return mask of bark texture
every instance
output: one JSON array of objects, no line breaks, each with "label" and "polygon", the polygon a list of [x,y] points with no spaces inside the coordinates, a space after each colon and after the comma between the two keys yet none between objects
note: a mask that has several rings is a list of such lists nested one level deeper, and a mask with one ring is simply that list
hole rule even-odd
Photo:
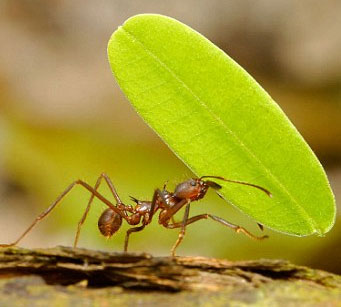
[{"label": "bark texture", "polygon": [[30,250],[18,248],[0,249],[0,306],[69,306],[86,306],[90,305],[103,306],[195,306],[241,306],[245,305],[262,306],[341,306],[341,277],[330,273],[292,264],[283,260],[230,261],[199,257],[153,257],[147,254],[133,254],[113,253],[64,247],[50,249],[38,249]]}]

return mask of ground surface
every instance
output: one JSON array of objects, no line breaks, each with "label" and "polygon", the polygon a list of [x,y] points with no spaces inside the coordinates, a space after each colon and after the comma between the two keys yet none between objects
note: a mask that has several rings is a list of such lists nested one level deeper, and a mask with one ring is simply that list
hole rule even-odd
[{"label": "ground surface", "polygon": [[14,248],[0,250],[0,288],[1,306],[83,306],[220,306],[241,306],[245,305],[262,306],[341,306],[341,277],[325,272],[294,265],[283,260],[265,260],[232,262],[224,260],[196,257],[155,257],[145,254],[108,253],[90,250],[59,247],[52,249],[40,249],[30,250]]}]

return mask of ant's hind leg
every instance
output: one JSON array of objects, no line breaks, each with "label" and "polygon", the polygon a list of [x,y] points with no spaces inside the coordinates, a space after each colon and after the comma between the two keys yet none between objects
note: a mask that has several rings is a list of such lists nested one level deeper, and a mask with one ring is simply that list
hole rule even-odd
[{"label": "ant's hind leg", "polygon": [[[103,173],[98,177],[98,178],[95,185],[93,189],[97,191],[101,183],[103,178],[104,178],[115,199],[117,203],[117,204],[121,204],[122,202],[113,184],[107,174]],[[81,228],[85,221],[89,212],[91,205],[95,196],[96,195],[92,194],[89,200],[86,208],[78,224],[73,247],[75,248],[77,246],[80,234],[80,232]]]},{"label": "ant's hind leg", "polygon": [[0,247],[9,247],[17,245],[32,229],[36,224],[50,213],[60,202],[72,189],[74,187],[77,185],[81,185],[104,203],[106,205],[123,218],[126,219],[126,216],[124,212],[123,212],[115,206],[108,200],[89,185],[85,182],[81,180],[76,180],[78,181],[75,181],[66,188],[50,206],[37,217],[36,218],[33,222],[23,233],[18,239],[11,243],[7,244],[0,244]]},{"label": "ant's hind leg", "polygon": [[9,247],[17,245],[31,230],[36,224],[52,211],[55,207],[64,197],[74,186],[75,184],[73,183],[67,187],[65,191],[61,194],[59,196],[48,208],[37,217],[36,218],[33,223],[29,226],[19,238],[13,242],[8,244],[0,244],[0,247]]},{"label": "ant's hind leg", "polygon": [[129,237],[132,232],[136,232],[141,231],[145,228],[145,225],[142,225],[142,226],[131,228],[127,230],[125,238],[124,251],[125,252],[127,252],[128,246]]}]

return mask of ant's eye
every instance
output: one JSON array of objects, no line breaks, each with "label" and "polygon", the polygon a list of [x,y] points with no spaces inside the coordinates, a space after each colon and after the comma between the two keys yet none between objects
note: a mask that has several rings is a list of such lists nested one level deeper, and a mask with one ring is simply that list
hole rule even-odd
[{"label": "ant's eye", "polygon": [[196,186],[196,181],[193,180],[190,182],[191,186]]}]

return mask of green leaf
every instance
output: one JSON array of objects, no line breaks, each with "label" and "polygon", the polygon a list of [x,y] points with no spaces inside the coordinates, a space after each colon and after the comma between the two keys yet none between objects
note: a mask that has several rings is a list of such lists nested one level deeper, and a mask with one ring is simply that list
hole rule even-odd
[{"label": "green leaf", "polygon": [[336,211],[334,198],[324,171],[315,155],[280,108],[250,75],[227,55],[203,36],[187,26],[171,18],[159,15],[138,15],[129,19],[113,33],[108,46],[108,56],[113,73],[121,88],[140,115],[196,175],[216,175],[257,184],[271,191],[273,197],[269,198],[265,193],[254,188],[232,183],[218,182],[224,186],[219,192],[224,198],[261,224],[278,231],[301,236],[316,233],[321,235],[329,231],[334,223]]}]

